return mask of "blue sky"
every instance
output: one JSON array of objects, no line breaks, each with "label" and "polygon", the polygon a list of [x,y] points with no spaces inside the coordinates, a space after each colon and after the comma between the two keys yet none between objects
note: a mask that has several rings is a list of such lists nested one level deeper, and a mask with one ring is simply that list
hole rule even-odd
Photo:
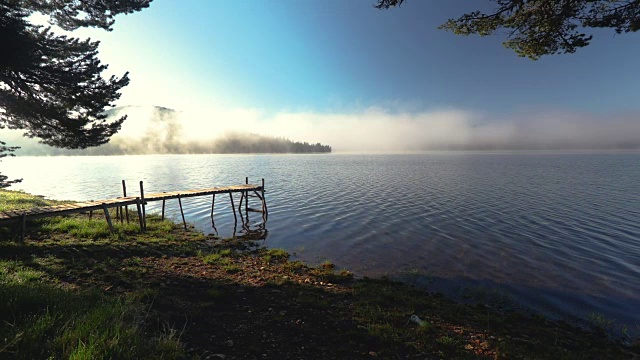
[{"label": "blue sky", "polygon": [[[103,39],[102,58],[116,70],[131,70],[132,84],[123,101],[140,99],[132,93],[145,84],[168,80],[162,93],[242,107],[255,107],[269,111],[283,110],[344,111],[375,106],[413,111],[446,108],[460,108],[497,113],[540,108],[576,110],[599,113],[639,109],[637,60],[640,56],[640,34],[615,35],[610,31],[598,31],[592,45],[571,55],[546,57],[536,62],[521,58],[501,45],[502,37],[460,37],[435,28],[448,18],[476,9],[482,1],[409,1],[399,9],[382,11],[371,8],[373,0],[194,1],[155,0],[150,8],[136,14],[118,17],[113,33],[95,35]],[[147,96],[153,102],[154,91]]]},{"label": "blue sky", "polygon": [[[237,130],[330,144],[337,151],[395,151],[441,149],[489,149],[640,148],[640,76],[636,66],[640,57],[640,33],[617,35],[608,30],[597,31],[592,44],[574,54],[546,56],[536,62],[519,56],[502,46],[503,36],[462,37],[436,28],[446,20],[491,4],[490,0],[408,0],[400,9],[374,10],[374,0],[154,0],[149,8],[134,14],[118,17],[112,32],[81,28],[71,35],[100,41],[100,59],[110,66],[107,75],[130,71],[131,84],[125,88],[117,105],[158,105],[180,110],[176,118],[185,139],[207,140]],[[160,132],[151,107],[127,110],[129,117],[117,137],[134,137],[142,132]]]}]

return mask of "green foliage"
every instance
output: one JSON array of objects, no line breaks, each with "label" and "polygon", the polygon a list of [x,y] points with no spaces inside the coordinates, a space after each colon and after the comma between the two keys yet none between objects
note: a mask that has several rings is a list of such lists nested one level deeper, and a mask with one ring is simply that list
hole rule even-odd
[{"label": "green foliage", "polygon": [[[11,156],[16,156],[12,153],[20,147],[8,147],[5,142],[0,141],[0,159],[4,157]],[[11,180],[7,180],[8,178],[7,176],[0,174],[0,188],[5,188],[10,186],[13,184],[18,183],[22,181],[22,179]]]},{"label": "green foliage", "polygon": [[[151,0],[122,0],[114,2],[106,2],[99,0],[91,0],[58,2],[54,2],[34,0],[24,0],[19,2],[21,12],[27,14],[38,12],[45,15],[50,15],[54,23],[63,29],[69,31],[75,30],[82,27],[89,27],[100,28],[108,31],[112,30],[112,26],[116,15],[133,13],[149,6]],[[2,5],[6,7],[16,2],[3,1]]]},{"label": "green foliage", "polygon": [[[108,123],[105,108],[111,107],[120,96],[120,90],[129,83],[128,73],[119,78],[113,76],[107,79],[100,76],[107,67],[97,57],[99,43],[90,39],[82,40],[64,35],[56,35],[51,29],[31,24],[30,16],[37,13],[50,16],[50,22],[68,31],[83,27],[94,27],[110,30],[116,15],[138,11],[148,6],[151,0],[102,1],[98,0],[78,1],[0,0],[0,41],[3,49],[0,53],[0,128],[25,130],[25,136],[38,138],[44,143],[55,147],[74,148],[84,148],[106,143],[112,135],[118,131],[126,116]],[[1,143],[0,157],[16,149]],[[0,188],[11,184],[0,174]]]},{"label": "green foliage", "polygon": [[98,42],[57,35],[49,29],[29,23],[28,17],[36,12],[52,16],[52,21],[66,30],[89,26],[110,29],[115,15],[139,10],[147,6],[149,1],[130,0],[98,6],[97,1],[44,3],[40,1],[9,1],[3,0],[0,4],[3,10],[0,14],[0,36],[5,49],[0,57],[0,106],[4,111],[0,113],[0,125],[15,129],[25,130],[27,136],[40,138],[43,143],[56,147],[83,148],[106,143],[112,134],[118,131],[125,117],[110,123],[105,122],[107,115],[102,112],[119,98],[121,89],[129,83],[127,74],[120,78],[113,76],[108,79],[101,78],[101,74],[106,68],[97,57]]},{"label": "green foliage", "polygon": [[391,7],[398,7],[405,1],[403,0],[378,0],[377,4],[373,7],[380,9],[388,9]]},{"label": "green foliage", "polygon": [[[609,0],[581,0],[569,1],[547,0],[490,0],[494,5],[492,12],[473,11],[465,14],[456,19],[450,19],[439,27],[459,35],[467,35],[476,34],[482,36],[491,35],[506,29],[507,40],[503,42],[504,46],[513,50],[520,56],[536,60],[544,55],[552,54],[573,53],[578,49],[589,45],[593,37],[583,31],[592,28],[612,28],[617,34],[638,31],[640,27],[640,0],[613,1]],[[376,7],[382,10],[401,5],[405,0],[378,0]]]}]

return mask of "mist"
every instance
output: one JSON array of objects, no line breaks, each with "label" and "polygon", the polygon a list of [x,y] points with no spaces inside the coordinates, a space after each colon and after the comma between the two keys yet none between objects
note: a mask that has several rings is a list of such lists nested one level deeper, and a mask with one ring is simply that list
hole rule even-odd
[{"label": "mist", "polygon": [[400,113],[381,108],[372,108],[350,113],[325,113],[285,111],[269,113],[255,109],[194,108],[182,111],[156,106],[126,106],[110,110],[109,115],[116,117],[125,114],[129,116],[119,133],[113,136],[109,144],[86,150],[61,150],[38,144],[34,140],[23,138],[18,131],[1,130],[0,138],[9,144],[23,146],[18,153],[35,155],[58,154],[87,154],[92,155],[115,154],[212,153],[221,152],[220,144],[231,141],[242,142],[249,147],[254,140],[249,134],[294,140],[292,141],[328,144],[337,152],[390,152],[444,150],[559,150],[582,149],[640,149],[640,117],[638,113],[594,115],[563,111],[531,112],[494,117],[468,111],[454,109],[416,113]]}]

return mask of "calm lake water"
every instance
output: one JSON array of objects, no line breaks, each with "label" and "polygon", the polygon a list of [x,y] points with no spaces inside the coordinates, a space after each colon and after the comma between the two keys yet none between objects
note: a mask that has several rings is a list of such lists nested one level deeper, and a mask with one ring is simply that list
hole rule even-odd
[{"label": "calm lake water", "polygon": [[[330,258],[339,268],[347,268],[359,275],[390,275],[457,296],[487,293],[477,289],[501,289],[519,304],[562,317],[582,317],[594,312],[616,319],[617,323],[640,324],[640,154],[636,153],[434,153],[403,155],[209,155],[86,157],[19,157],[2,160],[2,172],[11,177],[24,177],[24,182],[14,187],[56,199],[91,200],[121,195],[121,180],[126,179],[130,193],[138,193],[138,180],[144,180],[146,193],[244,183],[245,175],[254,183],[265,177],[269,210],[265,246],[284,248],[313,264]],[[210,216],[211,198],[203,197],[184,200],[187,220],[206,232],[213,232]],[[226,197],[216,199],[215,224],[220,236],[231,236],[234,231],[233,216]],[[260,214],[251,213],[248,227],[254,231],[263,225]],[[167,203],[170,216],[179,219],[178,203]],[[247,231],[239,224],[236,230],[240,234]]]}]

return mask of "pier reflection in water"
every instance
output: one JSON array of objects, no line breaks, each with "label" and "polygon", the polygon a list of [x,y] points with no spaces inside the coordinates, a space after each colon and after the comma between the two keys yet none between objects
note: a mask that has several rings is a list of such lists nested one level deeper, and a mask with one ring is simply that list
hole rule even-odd
[{"label": "pier reflection in water", "polygon": [[[252,224],[250,216],[250,211],[244,211],[244,215],[241,211],[239,216],[234,219],[232,237],[242,240],[266,240],[268,233],[266,226],[268,218],[268,213],[262,213],[260,217],[262,220]],[[215,218],[213,210],[212,210],[210,218],[211,218],[211,227],[215,236],[220,236],[218,229],[215,224]]]},{"label": "pier reflection in water", "polygon": [[[238,205],[238,215],[236,215],[235,206],[232,193],[229,193],[229,198],[234,217],[233,229],[233,233],[232,237],[242,240],[266,240],[268,233],[266,226],[268,218],[268,211],[265,194],[264,178],[262,179],[261,192],[255,190],[247,191],[243,191]],[[211,226],[215,235],[220,236],[215,224],[214,212],[216,197],[215,192],[212,196],[211,211],[210,215],[211,221]],[[251,225],[250,213],[259,213],[262,221],[259,221],[255,224]],[[249,206],[249,199],[256,198],[260,201],[260,209],[253,208]],[[240,232],[238,235],[238,217],[240,220]],[[249,183],[248,178],[245,178],[245,184]]]}]

